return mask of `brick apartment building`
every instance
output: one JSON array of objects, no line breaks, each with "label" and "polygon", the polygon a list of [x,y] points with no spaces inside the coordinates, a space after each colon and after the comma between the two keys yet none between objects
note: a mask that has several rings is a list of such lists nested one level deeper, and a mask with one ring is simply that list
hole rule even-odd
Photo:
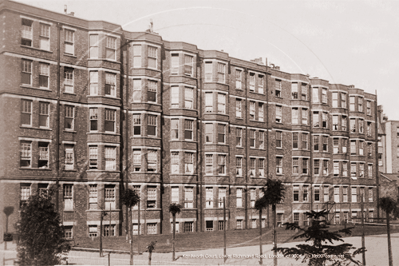
[{"label": "brick apartment building", "polygon": [[[267,177],[283,180],[287,188],[284,203],[278,205],[278,224],[286,221],[297,222],[301,225],[308,223],[304,211],[330,209],[333,224],[355,217],[359,214],[362,194],[367,219],[377,216],[378,179],[377,154],[377,97],[351,85],[331,84],[325,80],[281,71],[279,67],[263,65],[259,60],[251,62],[231,57],[225,52],[200,49],[193,44],[166,41],[150,30],[143,32],[127,32],[118,25],[103,21],[89,21],[15,2],[2,0],[0,4],[2,30],[0,34],[0,73],[2,82],[0,86],[1,129],[0,178],[0,208],[13,207],[13,213],[8,217],[9,231],[14,232],[21,204],[32,194],[58,183],[58,207],[68,237],[98,237],[101,209],[111,213],[104,219],[104,235],[126,235],[126,209],[119,199],[126,184],[140,192],[140,223],[136,206],[132,223],[136,234],[141,224],[140,234],[170,234],[172,217],[167,208],[174,201],[184,206],[177,218],[179,233],[223,230],[223,196],[228,209],[228,230],[255,228],[269,223],[266,211],[261,222],[253,206]],[[1,223],[5,231],[6,215],[1,211]]]}]

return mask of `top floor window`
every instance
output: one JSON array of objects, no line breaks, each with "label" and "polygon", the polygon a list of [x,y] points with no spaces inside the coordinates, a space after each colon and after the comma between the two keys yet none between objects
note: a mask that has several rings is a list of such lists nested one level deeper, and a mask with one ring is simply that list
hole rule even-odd
[{"label": "top floor window", "polygon": [[236,89],[242,89],[242,70],[238,69],[236,69]]},{"label": "top floor window", "polygon": [[171,54],[171,65],[170,74],[173,75],[177,75],[179,72],[179,63],[180,65],[179,59],[179,55],[178,53],[175,53]]},{"label": "top floor window", "polygon": [[347,108],[347,94],[345,93],[341,93],[341,108]]},{"label": "top floor window", "polygon": [[133,66],[134,68],[138,68],[142,67],[142,46],[140,45],[133,45]]},{"label": "top floor window", "polygon": [[89,46],[90,44],[89,53],[89,57],[92,58],[98,58],[98,48],[99,50],[98,44],[99,46],[98,41],[99,41],[98,39],[99,35],[97,34],[90,34],[89,39]]},{"label": "top floor window", "polygon": [[350,111],[355,111],[355,97],[354,96],[350,96]]},{"label": "top floor window", "polygon": [[305,84],[303,83],[301,87],[301,92],[302,100],[306,100],[305,101],[307,100],[308,90],[307,84]]},{"label": "top floor window", "polygon": [[46,24],[40,23],[40,30],[39,47],[40,49],[47,50],[47,51],[50,50],[50,26]]},{"label": "top floor window", "polygon": [[264,76],[262,75],[258,75],[258,93],[263,94],[264,94]]},{"label": "top floor window", "polygon": [[333,108],[337,108],[338,106],[338,94],[337,92],[333,92],[332,95],[332,106]]},{"label": "top floor window", "polygon": [[322,103],[327,103],[328,102],[327,93],[327,89],[323,88],[322,89]]},{"label": "top floor window", "polygon": [[279,80],[275,80],[275,93],[276,97],[282,97],[282,92],[281,94],[282,88],[282,82]]},{"label": "top floor window", "polygon": [[291,85],[292,99],[299,99],[298,90],[298,83],[292,83]]},{"label": "top floor window", "polygon": [[148,67],[151,68],[157,69],[157,49],[156,47],[148,46]]},{"label": "top floor window", "polygon": [[366,103],[367,105],[366,109],[367,108],[366,112],[368,116],[371,116],[371,101],[367,101]]},{"label": "top floor window", "polygon": [[21,45],[32,46],[32,27],[33,21],[26,19],[23,18],[22,20],[21,41]]},{"label": "top floor window", "polygon": [[115,37],[107,36],[106,41],[106,58],[112,60],[116,60],[116,41],[117,39]]},{"label": "top floor window", "polygon": [[205,62],[205,80],[206,82],[210,82],[214,79],[212,78],[213,76],[213,63],[211,62]]},{"label": "top floor window", "polygon": [[74,54],[74,32],[73,30],[65,29],[65,35],[64,48],[64,52],[67,54]]},{"label": "top floor window", "polygon": [[255,73],[250,73],[249,76],[249,88],[250,86],[249,90],[252,92],[255,92]]},{"label": "top floor window", "polygon": [[193,74],[193,56],[187,55],[185,55],[184,58],[185,59],[184,66],[184,74],[190,76],[194,75]]},{"label": "top floor window", "polygon": [[362,97],[358,97],[358,110],[359,112],[363,112],[363,98]]},{"label": "top floor window", "polygon": [[317,88],[313,88],[312,91],[312,102],[314,103],[318,103],[320,102],[319,97],[319,89]]},{"label": "top floor window", "polygon": [[225,81],[225,71],[226,65],[222,63],[218,63],[218,82],[223,83],[225,83],[226,79]]}]

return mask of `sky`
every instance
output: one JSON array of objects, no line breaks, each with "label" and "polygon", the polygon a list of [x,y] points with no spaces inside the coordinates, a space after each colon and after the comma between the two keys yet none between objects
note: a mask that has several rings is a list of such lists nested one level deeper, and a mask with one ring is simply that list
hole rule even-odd
[{"label": "sky", "polygon": [[194,44],[200,49],[209,50],[223,50],[233,57],[248,60],[261,57],[268,62],[280,66],[281,70],[291,73],[300,73],[328,80],[331,83],[351,85],[370,93],[377,93],[379,105],[383,105],[384,112],[390,120],[399,120],[399,110],[395,107],[399,102],[399,90],[394,77],[399,73],[399,6],[399,1],[367,0],[346,1],[326,0],[291,1],[285,0],[259,0],[255,1],[231,0],[196,1],[192,0],[80,0],[17,0],[20,2],[62,13],[66,4],[68,12],[75,12],[76,17],[91,20],[102,20],[118,24],[128,31],[146,31],[152,19],[154,31],[160,34],[165,41],[182,41]]}]

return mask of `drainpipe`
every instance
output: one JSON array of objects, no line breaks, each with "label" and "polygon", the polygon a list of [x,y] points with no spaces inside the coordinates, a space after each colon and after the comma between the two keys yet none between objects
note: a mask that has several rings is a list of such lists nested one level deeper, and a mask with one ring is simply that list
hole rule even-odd
[{"label": "drainpipe", "polygon": [[[267,169],[266,174],[268,178],[269,176],[269,158],[270,160],[269,153],[269,130],[271,130],[271,126],[269,124],[269,81],[268,83],[269,77],[266,75],[269,75],[269,73],[266,73],[265,78],[266,76],[266,99],[267,103],[266,108],[267,108],[266,113],[266,124],[267,122],[266,131],[266,139],[267,143],[266,150],[266,165]],[[267,207],[267,217],[268,229],[270,226],[270,221],[269,204]],[[268,66],[267,57],[266,60],[266,70],[268,70]]]},{"label": "drainpipe", "polygon": [[248,155],[249,155],[248,140],[248,108],[247,110],[248,104],[248,91],[247,80],[248,70],[246,67],[244,70],[244,80],[245,98],[245,146],[246,154],[245,175],[245,190],[244,188],[245,200],[244,210],[245,220],[245,229],[248,229],[248,164],[249,160]]},{"label": "drainpipe", "polygon": [[[203,200],[203,189],[202,185],[203,183],[202,162],[203,162],[202,158],[203,154],[202,155],[203,125],[202,121],[203,111],[203,107],[202,109],[203,104],[202,83],[202,78],[201,80],[202,72],[202,60],[199,59],[199,54],[197,54],[197,62],[196,73],[197,91],[199,87],[199,104],[198,127],[198,147],[197,166],[198,174],[197,191],[199,195],[199,207],[197,206],[197,222],[196,231],[203,232],[203,208],[202,204]],[[198,230],[198,219],[199,221],[199,230]],[[198,197],[197,202],[198,204]]]},{"label": "drainpipe", "polygon": [[56,147],[56,159],[55,157],[56,163],[56,209],[58,213],[59,211],[59,188],[60,166],[60,92],[61,88],[60,81],[60,58],[61,38],[60,40],[61,24],[57,22],[57,78],[57,92],[56,97],[57,101],[56,106],[56,139],[55,143]]},{"label": "drainpipe", "polygon": [[380,206],[379,202],[380,194],[379,172],[378,165],[378,123],[377,125],[378,119],[378,111],[377,96],[377,92],[375,89],[375,95],[376,97],[374,106],[375,112],[374,110],[375,120],[375,164],[374,169],[375,167],[376,186],[377,209],[377,218],[380,218]]}]

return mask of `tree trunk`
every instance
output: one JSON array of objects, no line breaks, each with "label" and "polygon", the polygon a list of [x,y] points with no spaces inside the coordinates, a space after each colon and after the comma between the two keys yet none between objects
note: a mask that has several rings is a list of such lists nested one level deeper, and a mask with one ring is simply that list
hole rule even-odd
[{"label": "tree trunk", "polygon": [[172,247],[173,256],[172,254],[172,260],[175,261],[175,228],[176,230],[175,226],[176,216],[177,215],[173,214],[173,232]]},{"label": "tree trunk", "polygon": [[130,214],[129,225],[130,242],[130,265],[133,265],[133,232],[132,215],[132,207],[129,207]]},{"label": "tree trunk", "polygon": [[152,255],[152,252],[149,252],[149,258],[148,265],[151,265],[151,261],[152,257],[151,259]]},{"label": "tree trunk", "polygon": [[260,225],[259,228],[259,235],[260,233],[259,237],[260,251],[260,257],[259,264],[263,264],[262,255],[263,251],[262,250],[262,209],[260,209],[259,212],[259,222],[260,220],[259,225]]},{"label": "tree trunk", "polygon": [[276,215],[277,217],[276,210],[276,204],[274,204],[272,205],[273,219],[273,236],[274,254],[274,266],[277,266],[277,241],[276,224]]},{"label": "tree trunk", "polygon": [[390,221],[389,214],[390,213],[386,212],[387,226],[387,230],[388,246],[389,263],[389,266],[393,266],[392,253],[391,241],[390,232]]}]

